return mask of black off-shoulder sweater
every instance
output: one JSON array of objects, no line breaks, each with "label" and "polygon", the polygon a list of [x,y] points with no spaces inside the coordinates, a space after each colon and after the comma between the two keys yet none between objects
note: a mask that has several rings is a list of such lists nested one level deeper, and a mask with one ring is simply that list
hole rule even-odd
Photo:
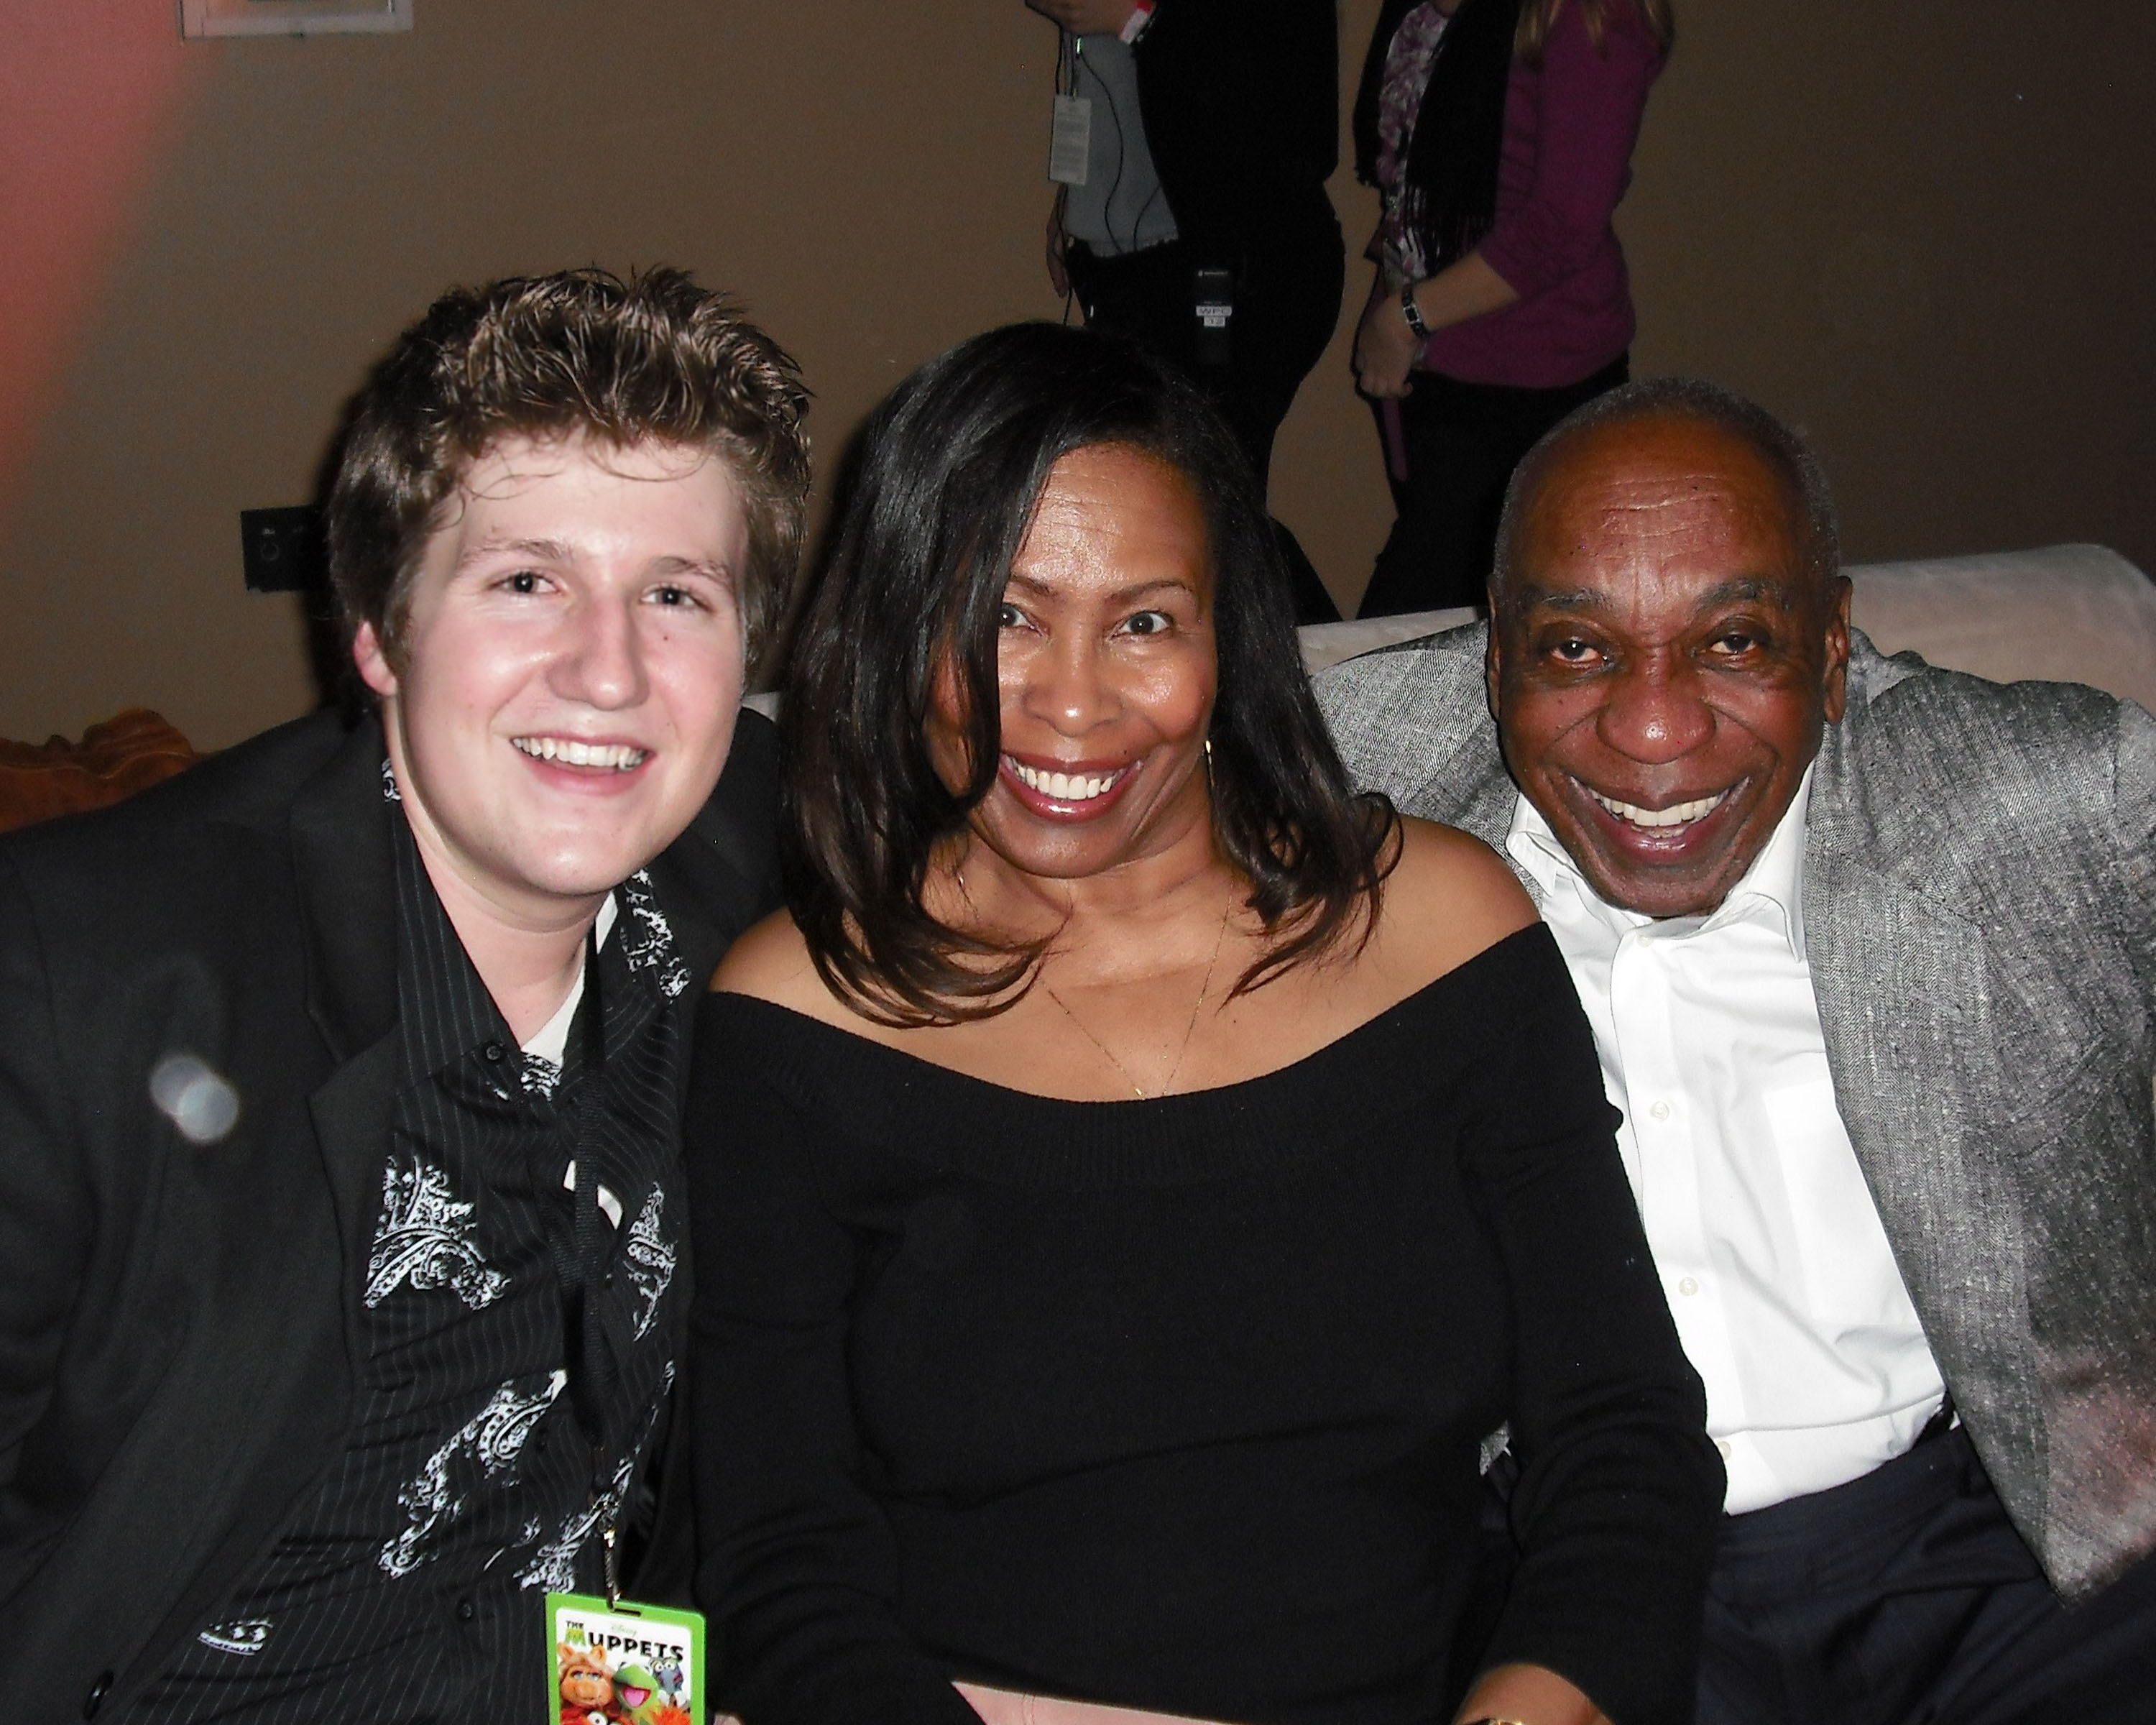
[{"label": "black off-shoulder sweater", "polygon": [[1589,1032],[1553,942],[1539,926],[1512,937],[1315,1055],[1244,1084],[1140,1102],[1047,1100],[969,1078],[763,1002],[715,994],[703,1008],[688,1125],[696,1289],[691,1358],[702,1549],[698,1590],[719,1631],[724,1699],[755,1725],[978,1725],[952,1678],[1232,1721],[1430,1725],[1470,1675],[1446,1665],[1476,1543],[1479,1440],[1507,1421],[1523,1470],[1512,1507],[1523,1557],[1486,1661],[1532,1661],[1565,1674],[1621,1725],[1689,1720],[1699,1613],[1722,1485],[1698,1385],[1677,1345],[1614,1147]]}]

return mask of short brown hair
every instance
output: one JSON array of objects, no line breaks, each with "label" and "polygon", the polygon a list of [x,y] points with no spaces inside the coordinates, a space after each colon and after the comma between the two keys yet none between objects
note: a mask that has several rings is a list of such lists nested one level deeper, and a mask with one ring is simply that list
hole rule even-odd
[{"label": "short brown hair", "polygon": [[705,450],[726,461],[748,522],[749,567],[741,572],[740,604],[752,661],[766,648],[786,604],[799,553],[810,468],[803,419],[808,397],[793,360],[722,295],[696,285],[685,271],[661,266],[623,279],[594,268],[506,280],[442,295],[375,367],[350,408],[326,508],[331,582],[347,641],[361,623],[371,624],[393,664],[398,663],[412,583],[426,542],[471,465],[501,438],[586,435],[619,449],[654,441]]}]

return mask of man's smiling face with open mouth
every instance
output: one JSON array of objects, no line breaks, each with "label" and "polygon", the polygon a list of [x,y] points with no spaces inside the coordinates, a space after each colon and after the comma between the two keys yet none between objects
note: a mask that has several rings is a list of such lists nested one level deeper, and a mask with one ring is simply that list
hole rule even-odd
[{"label": "man's smiling face with open mouth", "polygon": [[1546,458],[1493,616],[1488,682],[1507,761],[1515,779],[1605,901],[1657,918],[1705,913],[1717,906],[1763,850],[1793,799],[1827,724],[1842,715],[1848,649],[1846,581],[1807,572],[1800,549],[1802,501],[1775,466],[1740,436],[1700,419],[1671,415],[1609,424],[1576,434]]},{"label": "man's smiling face with open mouth", "polygon": [[602,448],[581,437],[543,440],[507,436],[475,460],[422,552],[398,653],[362,624],[353,646],[362,677],[381,699],[388,742],[407,814],[439,891],[467,893],[524,926],[541,926],[566,908],[588,916],[599,897],[672,843],[710,797],[731,745],[743,682],[744,637],[737,594],[749,545],[746,516],[727,465],[711,453],[655,444]]}]

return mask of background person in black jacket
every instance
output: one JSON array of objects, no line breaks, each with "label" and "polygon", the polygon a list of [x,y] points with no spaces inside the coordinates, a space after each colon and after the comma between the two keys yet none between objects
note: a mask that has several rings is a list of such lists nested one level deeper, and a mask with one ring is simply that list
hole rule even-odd
[{"label": "background person in black jacket", "polygon": [[[1127,0],[1025,0],[1065,31],[1062,85],[1091,101],[1086,183],[1061,187],[1050,219],[1049,267],[1058,291],[1075,294],[1090,324],[1125,336],[1197,379],[1224,416],[1265,489],[1275,436],[1301,382],[1324,352],[1337,322],[1344,285],[1344,242],[1325,186],[1338,160],[1337,25],[1334,0],[1161,0],[1152,8]],[[1234,286],[1224,358],[1201,346],[1196,305],[1199,270],[1225,270]],[[1292,536],[1279,524],[1300,622],[1332,620],[1338,611]]]},{"label": "background person in black jacket", "polygon": [[[538,1701],[547,1590],[598,1589],[615,1528],[633,1520],[681,1351],[685,1221],[678,1159],[684,1006],[732,937],[774,899],[770,727],[738,711],[746,658],[774,615],[793,566],[808,471],[793,362],[716,296],[664,270],[629,283],[590,271],[449,294],[402,338],[358,397],[329,506],[333,581],[373,709],[355,729],[322,712],[250,741],[116,809],[12,835],[0,853],[0,1609],[11,1629],[13,1681],[60,1717],[275,1721],[509,1717]],[[644,1563],[629,1589],[666,1592],[665,1563]]]}]

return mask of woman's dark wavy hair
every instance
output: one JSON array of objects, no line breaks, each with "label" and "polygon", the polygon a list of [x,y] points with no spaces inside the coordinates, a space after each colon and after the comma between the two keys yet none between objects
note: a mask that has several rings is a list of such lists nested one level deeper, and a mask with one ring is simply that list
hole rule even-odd
[{"label": "woman's dark wavy hair", "polygon": [[[1009,572],[1052,465],[1073,450],[1109,444],[1164,461],[1189,480],[1205,507],[1214,575],[1219,687],[1210,728],[1214,830],[1222,850],[1251,880],[1250,903],[1276,938],[1236,985],[1245,993],[1348,937],[1368,940],[1398,820],[1384,798],[1353,793],[1304,675],[1276,537],[1234,437],[1195,389],[1123,341],[1087,331],[1028,322],[982,334],[932,361],[901,384],[866,423],[828,550],[806,599],[784,688],[782,854],[789,906],[824,982],[865,1015],[901,1026],[948,1024],[1006,1010],[1029,987],[1047,942],[1005,946],[946,926],[922,904],[931,860],[994,783],[999,754],[998,614]],[[955,670],[972,778],[955,794],[938,775],[926,736],[934,684],[947,660]]]}]

